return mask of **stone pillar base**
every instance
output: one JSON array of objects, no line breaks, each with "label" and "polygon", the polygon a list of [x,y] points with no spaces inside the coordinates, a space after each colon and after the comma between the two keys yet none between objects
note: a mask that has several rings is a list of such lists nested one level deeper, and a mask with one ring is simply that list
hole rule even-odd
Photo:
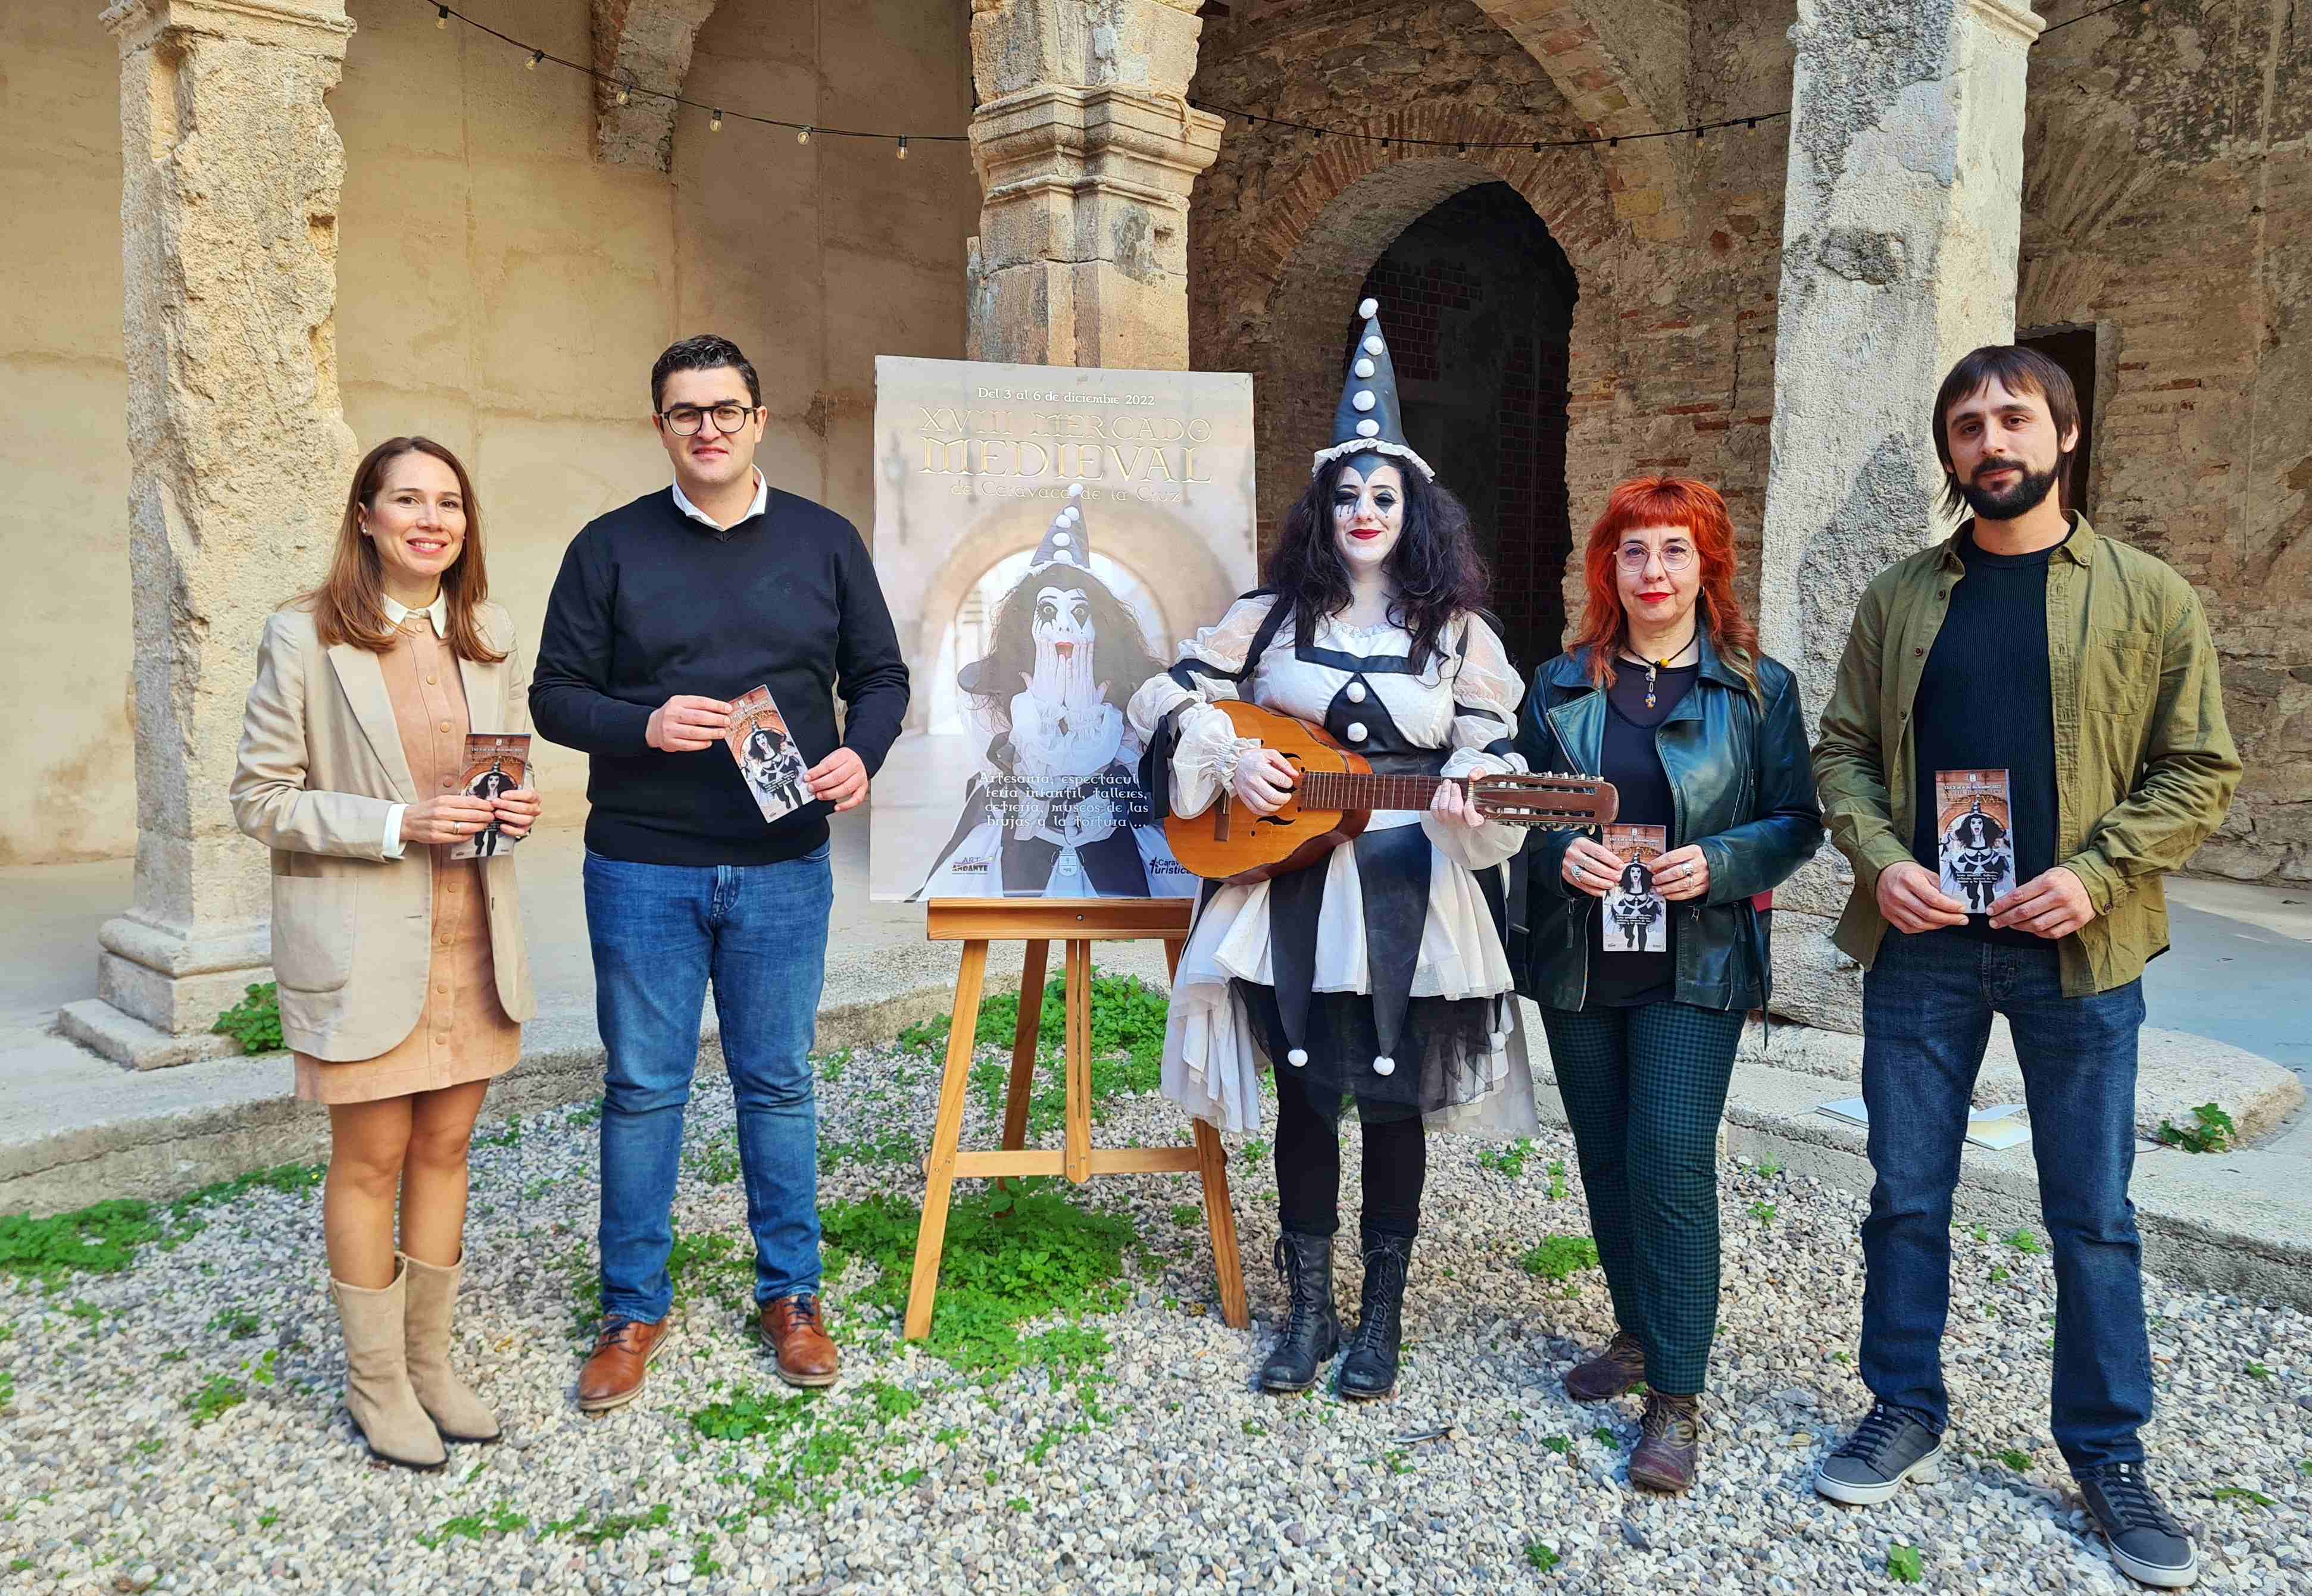
[{"label": "stone pillar base", "polygon": [[68,1038],[131,1068],[153,1068],[237,1053],[237,1043],[209,1030],[219,1014],[241,1001],[248,986],[270,980],[268,931],[263,926],[196,939],[126,914],[106,922],[100,931],[99,997],[68,1005],[59,1013],[59,1029]]}]

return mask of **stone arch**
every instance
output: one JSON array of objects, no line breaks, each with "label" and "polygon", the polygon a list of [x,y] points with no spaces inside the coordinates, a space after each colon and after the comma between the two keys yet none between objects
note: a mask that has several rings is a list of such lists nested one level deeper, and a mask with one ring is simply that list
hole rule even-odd
[{"label": "stone arch", "polygon": [[1327,140],[1263,208],[1261,226],[1245,247],[1243,290],[1218,337],[1227,347],[1198,363],[1251,371],[1259,404],[1257,473],[1261,545],[1265,548],[1308,480],[1309,453],[1327,429],[1338,390],[1340,327],[1371,266],[1406,227],[1453,196],[1483,183],[1506,182],[1531,205],[1572,263],[1580,284],[1570,387],[1577,396],[1591,384],[1613,331],[1599,287],[1611,253],[1630,254],[1634,243],[1616,216],[1605,172],[1594,154],[1580,150],[1477,147],[1518,137],[1522,129],[1484,114],[1423,106],[1369,122],[1362,130],[1376,138],[1467,139],[1469,151],[1344,139]]},{"label": "stone arch", "polygon": [[679,90],[685,82],[698,32],[715,10],[720,0],[591,0],[593,65],[600,76],[594,84],[597,118],[596,159],[603,163],[664,172],[670,171],[674,126],[679,106],[656,94],[635,94],[623,106],[617,102],[618,83]]}]

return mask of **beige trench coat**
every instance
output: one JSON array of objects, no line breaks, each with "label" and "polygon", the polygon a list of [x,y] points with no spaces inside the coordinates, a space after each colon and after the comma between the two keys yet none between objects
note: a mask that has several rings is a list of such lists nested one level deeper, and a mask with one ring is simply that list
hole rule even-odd
[{"label": "beige trench coat", "polygon": [[[267,618],[248,702],[231,799],[239,829],[272,850],[272,947],[285,1045],[326,1061],[354,1061],[381,1055],[410,1035],[424,1009],[431,955],[434,849],[410,842],[398,860],[384,858],[386,820],[392,805],[418,802],[379,657],[352,644],[322,648],[311,612],[293,606]],[[474,731],[528,732],[527,674],[510,617],[501,606],[485,603],[477,614],[485,637],[508,657],[497,664],[458,662]],[[535,1014],[512,856],[480,860],[498,995],[508,1017],[521,1023]]]}]

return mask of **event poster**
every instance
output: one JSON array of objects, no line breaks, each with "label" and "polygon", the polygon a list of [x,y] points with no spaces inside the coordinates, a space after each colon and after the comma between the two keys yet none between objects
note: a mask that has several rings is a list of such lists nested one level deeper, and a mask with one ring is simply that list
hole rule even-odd
[{"label": "event poster", "polygon": [[1988,913],[1991,903],[2014,884],[2015,863],[2009,772],[2002,770],[1936,771],[1937,836],[1941,892],[1964,903],[1970,913]]},{"label": "event poster", "polygon": [[1174,861],[1137,772],[1143,749],[1124,712],[1140,684],[1170,665],[1179,641],[1218,621],[1234,598],[1257,584],[1251,379],[1242,374],[1055,368],[883,356],[877,361],[875,566],[897,626],[914,688],[906,722],[872,789],[871,888],[875,899],[1191,896],[1201,884]]},{"label": "event poster", "polygon": [[1603,827],[1603,846],[1625,861],[1622,872],[1606,896],[1601,921],[1601,948],[1607,953],[1665,953],[1668,949],[1668,904],[1656,887],[1651,864],[1666,849],[1666,826],[1613,823]]},{"label": "event poster", "polygon": [[758,685],[731,702],[724,741],[766,822],[777,821],[811,799],[805,763],[767,686]]},{"label": "event poster", "polygon": [[[514,733],[469,734],[465,739],[461,789],[466,796],[486,802],[504,793],[523,788],[529,758],[530,735]],[[452,845],[447,857],[454,860],[491,858],[510,851],[519,839],[505,836],[495,819],[477,835]]]}]

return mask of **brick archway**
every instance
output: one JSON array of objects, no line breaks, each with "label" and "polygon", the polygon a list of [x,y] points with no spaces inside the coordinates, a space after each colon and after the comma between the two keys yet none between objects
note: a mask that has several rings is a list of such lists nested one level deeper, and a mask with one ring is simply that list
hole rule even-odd
[{"label": "brick archway", "polygon": [[[1451,149],[1338,139],[1326,141],[1262,209],[1259,224],[1243,240],[1230,301],[1216,308],[1220,323],[1196,357],[1201,368],[1250,371],[1256,378],[1259,536],[1264,551],[1308,480],[1309,452],[1323,440],[1339,390],[1340,329],[1369,271],[1402,231],[1441,204],[1481,183],[1505,182],[1526,200],[1563,250],[1579,283],[1568,380],[1574,405],[1603,389],[1611,341],[1614,262],[1637,254],[1636,242],[1616,214],[1607,174],[1596,155],[1578,149]],[[1486,115],[1417,107],[1365,125],[1374,138],[1467,139],[1473,145],[1518,137],[1521,130]]]}]

